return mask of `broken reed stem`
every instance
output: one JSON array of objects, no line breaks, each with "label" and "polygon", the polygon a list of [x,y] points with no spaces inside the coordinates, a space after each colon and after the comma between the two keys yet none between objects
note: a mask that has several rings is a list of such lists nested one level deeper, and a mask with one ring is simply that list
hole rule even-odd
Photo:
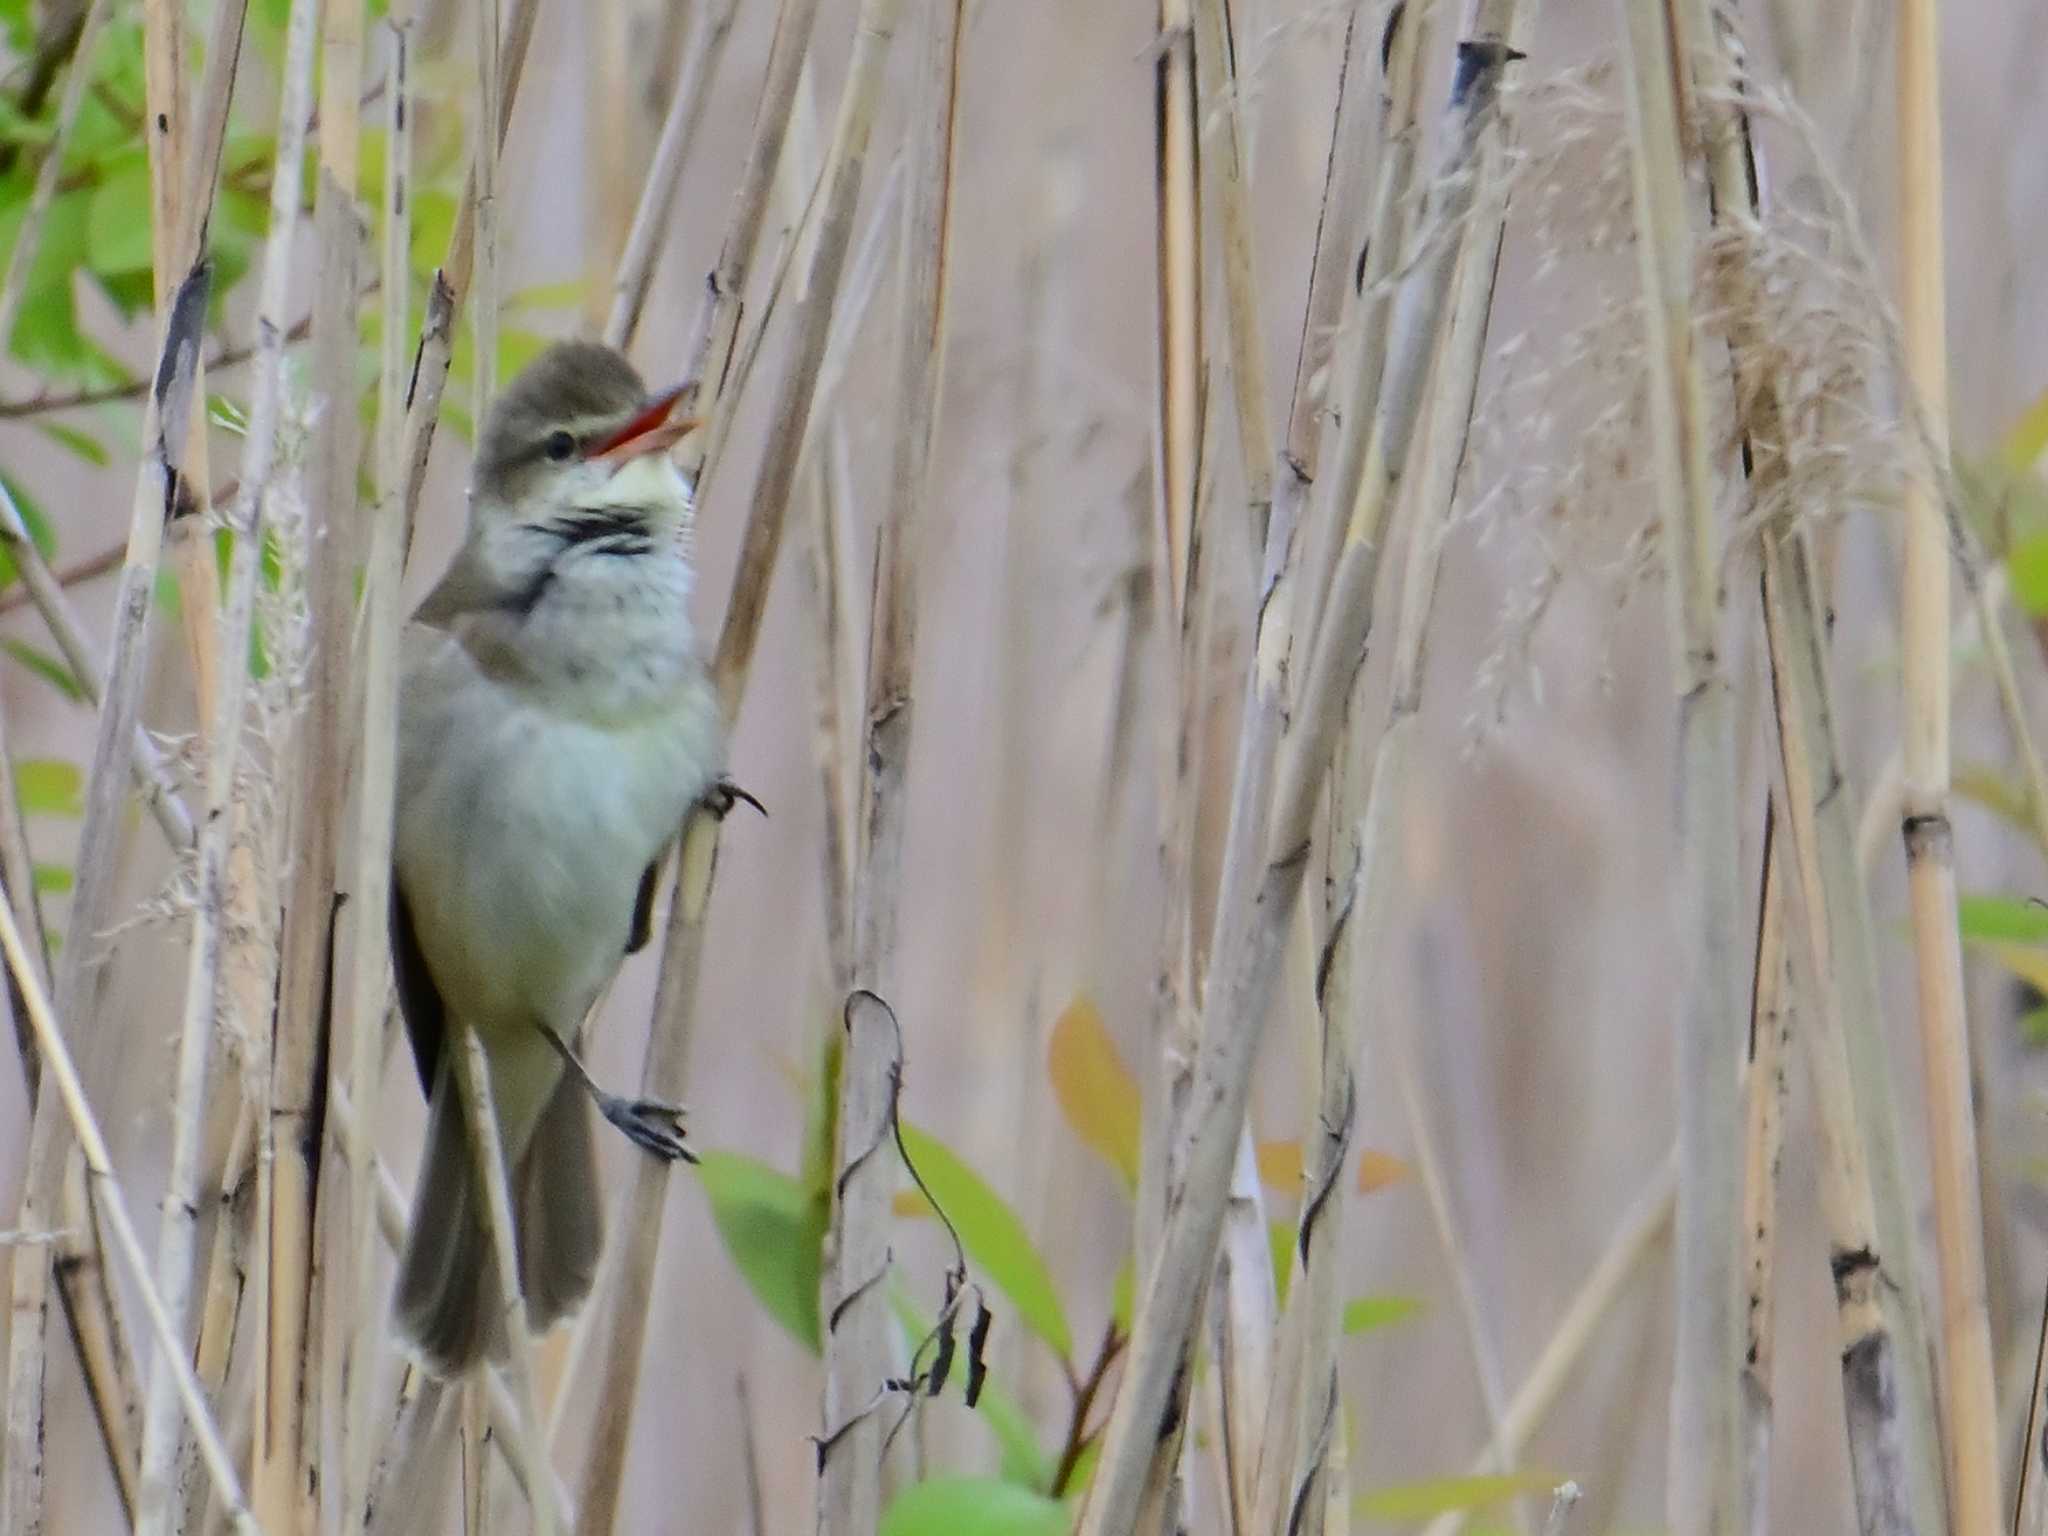
[{"label": "broken reed stem", "polygon": [[[505,1313],[503,1324],[509,1347],[508,1367],[516,1411],[516,1425],[529,1475],[551,1471],[543,1418],[535,1386],[533,1351],[525,1300],[519,1281],[516,1243],[500,1129],[491,1091],[489,1065],[476,1031],[460,1025],[461,1044],[456,1056],[458,1086],[476,1177],[486,1196],[483,1209]],[[555,1536],[557,1515],[552,1498],[531,1495],[528,1500],[535,1536]],[[464,1387],[484,1399],[483,1387],[473,1377]],[[486,1469],[478,1467],[478,1483],[483,1483]]]},{"label": "broken reed stem", "polygon": [[151,1279],[147,1261],[101,1133],[93,1115],[77,1071],[10,908],[0,902],[0,947],[25,999],[53,1100],[67,1117],[95,1192],[95,1206],[103,1215],[125,1262],[130,1266],[158,1347],[161,1372],[174,1378],[179,1402],[228,1518],[239,1536],[260,1536],[260,1530],[243,1499],[230,1456],[211,1417],[187,1357],[187,1349]]},{"label": "broken reed stem", "polygon": [[[1168,1404],[1183,1371],[1207,1287],[1259,1041],[1306,867],[1313,817],[1354,673],[1371,629],[1373,580],[1396,484],[1406,463],[1456,258],[1456,239],[1432,238],[1425,257],[1409,265],[1395,299],[1386,380],[1375,409],[1360,482],[1335,489],[1350,514],[1326,615],[1310,654],[1308,679],[1281,735],[1297,609],[1294,531],[1276,505],[1255,623],[1253,668],[1240,733],[1239,759],[1193,1087],[1181,1195],[1168,1217],[1137,1313],[1130,1355],[1081,1527],[1083,1536],[1123,1536],[1132,1529]],[[1471,203],[1472,166],[1509,52],[1498,38],[1513,16],[1513,0],[1476,0],[1452,87],[1446,163],[1424,215],[1426,227],[1444,237],[1460,228]]]},{"label": "broken reed stem", "polygon": [[503,120],[504,89],[500,43],[500,0],[478,0],[475,7],[477,83],[473,132],[476,224],[476,274],[469,315],[472,335],[474,401],[471,419],[481,428],[496,387],[500,297],[497,187],[500,140],[485,126]]},{"label": "broken reed stem", "polygon": [[[0,483],[0,543],[14,563],[24,587],[49,630],[87,702],[97,706],[102,698],[102,669],[59,580],[35,546],[11,492]],[[192,849],[195,837],[191,817],[162,753],[146,729],[138,724],[134,730],[131,767],[134,785],[175,855]],[[0,350],[4,350],[8,333],[0,329]]]},{"label": "broken reed stem", "polygon": [[1693,257],[1676,90],[1689,69],[1668,11],[1642,0],[1619,0],[1625,23],[1633,204],[1646,328],[1655,481],[1665,562],[1677,712],[1680,869],[1678,932],[1688,938],[1675,1016],[1680,1168],[1676,1261],[1677,1314],[1666,1512],[1676,1536],[1726,1536],[1740,1528],[1743,1503],[1736,1441],[1743,1330],[1739,1313],[1741,1112],[1737,1099],[1740,1003],[1736,947],[1738,891],[1733,699],[1719,652],[1723,598],[1703,381],[1692,328],[1691,289]]},{"label": "broken reed stem", "polygon": [[1949,1511],[1954,1529],[1972,1536],[1993,1530],[1999,1518],[1998,1429],[1983,1250],[1983,1231],[1950,820],[1949,546],[1938,486],[1949,458],[1939,66],[1939,14],[1932,0],[1902,0],[1898,23],[1898,114],[1900,271],[1906,388],[1924,428],[1926,459],[1909,464],[1901,495],[1905,525],[1902,598],[1904,809],[1902,824],[1918,985],[1917,997],[1941,1302],[1942,1418],[1949,1454]]},{"label": "broken reed stem", "polygon": [[377,1289],[378,1246],[371,1238],[375,1217],[374,1128],[381,1096],[397,747],[396,742],[403,561],[403,424],[409,364],[406,342],[412,186],[411,40],[413,24],[411,0],[395,0],[387,12],[386,140],[381,267],[382,308],[376,455],[378,499],[371,523],[361,602],[361,702],[355,838],[347,884],[354,903],[352,959],[341,1016],[348,1033],[350,1097],[361,1108],[342,1138],[348,1166],[350,1252],[355,1260],[347,1293],[351,1310],[342,1437],[342,1508],[353,1529],[360,1529],[366,1513],[374,1445],[371,1404],[384,1326],[383,1299]]},{"label": "broken reed stem", "polygon": [[1748,1536],[1768,1536],[1775,1344],[1778,1193],[1782,1163],[1785,1107],[1789,1080],[1785,1054],[1794,1018],[1788,1000],[1784,883],[1786,866],[1775,803],[1767,811],[1749,1027],[1749,1048],[1742,1084],[1745,1112],[1743,1215],[1746,1344],[1741,1382],[1741,1452],[1743,1464],[1744,1529]]},{"label": "broken reed stem", "polygon": [[[1373,753],[1364,806],[1356,811],[1347,787],[1363,770],[1348,763],[1334,788],[1335,834],[1348,842],[1348,865],[1318,965],[1321,1030],[1320,1097],[1307,1142],[1317,1150],[1297,1236],[1300,1351],[1296,1377],[1273,1407],[1288,1416],[1269,1448],[1275,1462],[1263,1480],[1260,1530],[1274,1529],[1284,1510],[1303,1536],[1319,1536],[1330,1437],[1317,1427],[1341,1406],[1337,1372],[1342,1300],[1339,1284],[1342,1168],[1355,1128],[1357,1099],[1355,1022],[1364,999],[1377,994],[1380,936],[1385,932],[1397,887],[1396,822],[1407,801],[1407,780],[1422,699],[1428,623],[1476,401],[1505,229],[1504,161],[1511,124],[1497,107],[1470,168],[1475,185],[1433,386],[1402,587],[1387,720]],[[1468,1266],[1463,1260],[1432,1155],[1424,1155],[1433,1218],[1456,1279],[1489,1417],[1498,1435],[1503,1407],[1496,1366],[1484,1337]],[[1404,1071],[1401,1085],[1420,1148],[1430,1144],[1419,1098]],[[1502,19],[1514,34],[1491,39],[1514,47],[1531,23],[1526,10]],[[1346,754],[1359,753],[1366,733],[1355,716],[1347,727]]]},{"label": "broken reed stem", "polygon": [[[1821,1129],[1821,1190],[1837,1298],[1846,1425],[1860,1526],[1866,1532],[1940,1531],[1940,1457],[1912,1249],[1913,1224],[1905,1203],[1866,884],[1855,868],[1853,801],[1835,721],[1816,559],[1785,498],[1789,466],[1778,380],[1760,365],[1770,350],[1754,310],[1730,308],[1729,341],[1753,504],[1782,507],[1759,532],[1760,584],[1778,741],[1770,839],[1781,855],[1766,890],[1765,923],[1781,919],[1769,903],[1788,894],[1796,936],[1789,958],[1803,1004],[1802,1027]],[[1690,0],[1678,14],[1699,73],[1707,161],[1717,219],[1733,233],[1721,241],[1720,259],[1744,264],[1758,228],[1757,192],[1734,59],[1708,4]],[[1770,1382],[1745,1375],[1746,1402],[1769,1402]],[[1752,1413],[1743,1445],[1748,1456],[1758,1424]],[[1784,984],[1758,971],[1757,989]],[[1752,1515],[1763,1490],[1749,1479]],[[1756,1242],[1754,1222],[1744,1222],[1745,1242]]]},{"label": "broken reed stem", "polygon": [[[404,514],[405,546],[409,550],[451,360],[454,322],[469,293],[475,260],[479,179],[478,157],[485,153],[484,135],[479,134],[462,196],[450,234],[447,252],[430,289],[409,384],[402,457],[405,468]],[[539,8],[539,0],[515,0],[503,28],[502,57],[496,71],[498,87],[496,138],[489,151],[493,158],[504,143]]]},{"label": "broken reed stem", "polygon": [[1202,425],[1201,234],[1196,83],[1190,0],[1159,0],[1158,19],[1160,44],[1155,68],[1158,327],[1159,431],[1158,447],[1172,616],[1181,625],[1194,549],[1193,519]]},{"label": "broken reed stem", "polygon": [[[1522,1454],[1577,1369],[1580,1358],[1614,1310],[1626,1284],[1650,1253],[1675,1215],[1678,1168],[1675,1150],[1631,1209],[1577,1291],[1510,1402],[1496,1436],[1466,1463],[1471,1476],[1485,1475],[1499,1454],[1511,1464]],[[1466,1510],[1441,1515],[1426,1528],[1422,1536],[1458,1536],[1471,1517]]]},{"label": "broken reed stem", "polygon": [[[128,776],[148,659],[152,594],[163,529],[181,502],[180,460],[190,437],[194,380],[212,271],[199,257],[218,179],[247,0],[224,0],[216,9],[201,95],[202,126],[189,142],[176,266],[162,283],[176,290],[159,323],[158,358],[145,404],[138,470],[92,762],[88,771],[71,913],[72,944],[58,978],[58,1007],[94,1059],[112,1056],[97,1020],[101,972],[99,936],[109,927]],[[95,1410],[114,1457],[117,1483],[126,1491],[127,1442],[136,1401],[134,1379],[128,1374],[118,1298],[105,1262],[98,1213],[89,1207],[92,1186],[80,1177],[68,1123],[49,1096],[39,1095],[32,1121],[18,1227],[36,1232],[59,1222],[71,1236],[59,1243],[54,1273],[81,1355]],[[14,1255],[6,1401],[13,1412],[32,1402],[39,1425],[46,1382],[44,1339],[49,1277],[29,1275],[29,1266],[51,1264],[52,1255],[24,1248]],[[40,1458],[1,1485],[0,1527],[27,1533],[41,1524]]]},{"label": "broken reed stem", "polygon": [[1231,377],[1251,528],[1250,550],[1255,561],[1263,550],[1273,493],[1272,442],[1249,203],[1249,142],[1238,78],[1235,29],[1230,0],[1194,0],[1195,52],[1199,73],[1197,155],[1212,126],[1222,140],[1219,151],[1207,158],[1217,211]]},{"label": "broken reed stem", "polygon": [[[679,444],[678,467],[702,498],[707,449],[718,421],[733,410],[729,373],[744,293],[796,96],[819,0],[782,0],[747,159],[724,244],[710,280],[689,376],[699,383],[698,413],[708,424]],[[610,1536],[615,1527],[663,1220],[669,1165],[654,1159],[636,1159],[622,1231],[630,1245],[619,1262],[590,1448],[578,1488],[579,1536]],[[642,1094],[680,1103],[693,1031],[696,984],[717,858],[719,822],[701,809],[692,812],[682,832],[641,1078]],[[724,716],[731,723],[744,682],[741,669]],[[728,625],[737,602],[728,600]]]},{"label": "broken reed stem", "polygon": [[672,211],[676,189],[701,124],[710,93],[709,86],[731,30],[737,0],[719,0],[711,7],[697,12],[681,76],[665,116],[612,285],[612,303],[602,333],[607,344],[622,349],[628,348],[637,329],[664,240],[673,227]]},{"label": "broken reed stem", "polygon": [[[228,916],[227,865],[236,826],[234,814],[249,676],[247,666],[230,666],[220,681],[208,734],[205,825],[201,835],[182,1022],[174,1083],[173,1126],[164,1210],[158,1236],[157,1287],[174,1338],[185,1338],[197,1235],[201,1145],[211,1050],[220,1004],[221,962]],[[288,29],[274,174],[257,325],[268,346],[256,372],[238,496],[226,522],[233,539],[226,609],[219,615],[219,655],[244,658],[249,648],[268,494],[284,385],[281,344],[300,198],[303,134],[311,90],[315,5],[312,0],[295,0]],[[166,1536],[173,1525],[179,1453],[179,1384],[167,1361],[160,1360],[149,1381],[143,1424],[137,1530],[144,1536]]]}]

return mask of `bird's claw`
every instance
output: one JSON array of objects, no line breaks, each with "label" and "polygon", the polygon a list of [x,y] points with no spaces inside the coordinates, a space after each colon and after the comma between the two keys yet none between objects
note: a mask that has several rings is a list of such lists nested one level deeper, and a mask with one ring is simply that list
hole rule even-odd
[{"label": "bird's claw", "polygon": [[682,1106],[655,1099],[630,1100],[614,1095],[604,1095],[598,1102],[603,1115],[641,1149],[667,1162],[679,1159],[695,1163],[697,1158],[684,1139],[684,1111]]},{"label": "bird's claw", "polygon": [[720,822],[740,803],[747,804],[764,817],[768,814],[764,805],[758,798],[729,778],[721,778],[706,792],[703,801],[706,811]]}]

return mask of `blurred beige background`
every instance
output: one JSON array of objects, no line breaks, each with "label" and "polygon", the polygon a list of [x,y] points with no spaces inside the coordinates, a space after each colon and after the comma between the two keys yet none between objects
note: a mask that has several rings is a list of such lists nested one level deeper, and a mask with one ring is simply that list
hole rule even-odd
[{"label": "blurred beige background", "polygon": [[[944,1135],[1011,1200],[1046,1250],[1079,1340],[1097,1336],[1128,1233],[1120,1188],[1060,1121],[1042,1068],[1049,1024],[1077,989],[1094,995],[1134,1065],[1144,1048],[1155,915],[1156,698],[1148,698],[1127,784],[1103,784],[1152,464],[1152,5],[981,0],[967,30],[939,485],[926,551],[899,1011],[908,1037],[905,1114]],[[1660,597],[1568,573],[1510,683],[1500,724],[1480,680],[1506,603],[1539,575],[1530,531],[1511,520],[1461,527],[1448,549],[1403,856],[1414,900],[1397,910],[1368,1021],[1362,1144],[1413,1156],[1396,1071],[1415,1072],[1477,1279],[1487,1348],[1511,1391],[1671,1141],[1671,716]],[[803,1101],[792,1080],[831,1014],[822,954],[810,626],[796,520],[733,752],[735,773],[774,813],[728,825],[691,1076],[692,1138],[795,1167]],[[2048,11],[2025,0],[1954,0],[1944,8],[1951,342],[1957,448],[1981,451],[2048,382],[2048,162],[2039,68],[2048,55]],[[698,1187],[675,1180],[623,1515],[637,1531],[733,1532],[744,1520],[735,1378],[750,1390],[771,1532],[808,1523],[818,1369],[752,1302],[719,1245]],[[509,289],[599,273],[638,185],[652,131],[641,98],[661,6],[547,0],[509,144],[504,258]],[[1352,1198],[1346,1292],[1409,1291],[1431,1299],[1422,1319],[1346,1344],[1354,1487],[1458,1473],[1485,1440],[1482,1401],[1447,1267],[1418,1184]],[[1236,0],[1252,122],[1260,313],[1276,421],[1291,379],[1345,12],[1340,4]],[[1669,1312],[1662,1251],[1625,1292],[1526,1460],[1585,1486],[1577,1531],[1648,1531],[1661,1525]],[[1853,1530],[1803,1073],[1797,1071],[1784,1188],[1774,1512],[1788,1533]],[[635,356],[650,376],[681,368],[704,272],[715,257],[762,73],[773,6],[741,4]],[[1976,986],[1991,1162],[2013,1197],[1996,1215],[2001,1348],[2034,1326],[2047,1206],[2026,1184],[2043,1137],[2039,1065],[2019,1047],[2002,987]],[[1765,78],[1790,77],[1855,186],[1886,260],[1889,63],[1859,88],[1841,46],[1847,5],[1740,14]],[[127,1031],[118,1071],[94,1086],[139,1204],[155,1199],[182,959],[172,931],[123,939],[112,1017]],[[1860,795],[1896,737],[1891,528],[1868,512],[1848,523],[1836,654]],[[90,472],[20,425],[0,423],[7,462],[58,519],[64,562],[113,544],[125,523],[130,464]],[[1514,216],[1493,335],[1540,356],[1631,273],[1619,250],[1547,279]],[[835,417],[861,529],[872,529],[886,461],[892,281],[884,275]],[[702,625],[716,625],[784,338],[775,330],[700,524]],[[1897,849],[1887,838],[1875,884],[1903,1102],[1918,1119]],[[1612,0],[1546,0],[1525,83],[1611,51]],[[18,751],[84,758],[90,721],[14,670],[0,695]],[[52,1510],[95,1505],[100,1477],[69,1358],[53,1350],[64,1430],[52,1440]],[[1961,809],[1959,867],[1964,889],[2041,889],[2039,864],[1978,809]],[[432,580],[458,526],[466,446],[441,434],[410,590]],[[1281,1021],[1253,1110],[1260,1137],[1295,1137],[1306,1116],[1298,1032]],[[629,963],[597,1054],[610,1078],[638,1073],[653,956]],[[1235,616],[1246,586],[1234,433],[1227,430],[1210,538]],[[994,1361],[1057,1437],[1065,1386],[1007,1316]],[[992,1470],[993,1440],[956,1405],[930,1410],[926,1451],[934,1468]],[[916,50],[899,47],[867,188],[871,211],[890,182]],[[152,723],[180,729],[191,709],[176,625],[159,624]],[[831,0],[814,46],[820,118],[828,130],[855,7]],[[1960,672],[1959,758],[2005,753],[1982,675]],[[17,1075],[0,1072],[0,1188],[16,1189],[25,1133]],[[1485,422],[1467,492],[1514,477],[1515,420]],[[420,1119],[408,1079],[393,1075],[387,1149],[408,1182]],[[942,1257],[929,1231],[904,1227],[896,1251],[914,1292],[936,1294]],[[461,19],[428,33],[453,62],[427,82],[467,82]],[[1228,702],[1240,687],[1235,633],[1221,638],[1213,696]],[[148,348],[93,300],[99,335],[134,361]],[[64,858],[73,827],[37,822],[38,856]],[[137,836],[132,895],[155,889],[154,847]],[[74,593],[103,635],[109,581]],[[133,409],[96,412],[113,439],[134,444]],[[1761,818],[1761,735],[1749,747],[1749,801]],[[1374,657],[1366,719],[1382,710],[1384,658]],[[575,1467],[583,1445],[574,1408],[560,1464]],[[31,612],[4,624],[40,639]],[[614,1180],[630,1153],[604,1145]]]}]

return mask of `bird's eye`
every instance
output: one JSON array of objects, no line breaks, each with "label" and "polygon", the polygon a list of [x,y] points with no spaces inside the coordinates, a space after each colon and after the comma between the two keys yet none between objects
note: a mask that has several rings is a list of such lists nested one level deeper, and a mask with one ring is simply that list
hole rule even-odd
[{"label": "bird's eye", "polygon": [[570,433],[564,430],[557,430],[548,437],[545,444],[545,451],[549,459],[559,462],[568,461],[576,452],[576,441]]}]

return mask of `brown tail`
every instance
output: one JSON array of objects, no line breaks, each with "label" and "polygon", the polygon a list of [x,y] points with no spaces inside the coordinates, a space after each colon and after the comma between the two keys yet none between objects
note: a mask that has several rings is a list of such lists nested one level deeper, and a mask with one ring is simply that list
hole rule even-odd
[{"label": "brown tail", "polygon": [[[395,1307],[399,1331],[431,1372],[446,1376],[459,1375],[486,1357],[502,1359],[507,1349],[502,1326],[504,1310],[458,1095],[445,1061],[432,1091],[427,1142],[396,1288]],[[510,1184],[521,1282],[531,1329],[538,1334],[575,1308],[592,1287],[601,1245],[601,1211],[587,1096],[580,1084],[564,1074],[541,1116],[526,1150],[513,1169]]]}]

